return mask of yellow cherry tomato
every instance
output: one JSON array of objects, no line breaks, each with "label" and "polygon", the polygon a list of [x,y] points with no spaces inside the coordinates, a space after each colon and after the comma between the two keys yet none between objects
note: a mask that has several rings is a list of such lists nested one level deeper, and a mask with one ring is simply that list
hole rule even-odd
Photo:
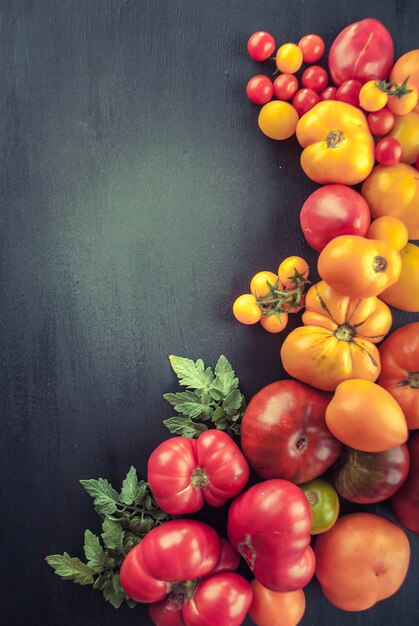
[{"label": "yellow cherry tomato", "polygon": [[291,43],[286,43],[279,48],[276,55],[276,64],[279,71],[285,73],[293,74],[299,70],[302,64],[303,60],[303,54],[299,47],[295,44]]},{"label": "yellow cherry tomato", "polygon": [[287,325],[288,321],[288,314],[283,312],[279,314],[273,314],[261,317],[260,323],[265,330],[271,333],[278,333],[285,329]]},{"label": "yellow cherry tomato", "polygon": [[402,263],[401,275],[396,283],[381,293],[379,297],[388,304],[403,311],[415,312],[419,312],[419,247],[412,243],[408,243],[400,252]]},{"label": "yellow cherry tomato", "polygon": [[273,272],[267,271],[261,271],[256,274],[252,277],[250,284],[250,289],[251,293],[257,297],[267,296],[271,291],[270,286],[280,289],[282,288],[278,275],[274,274]]},{"label": "yellow cherry tomato", "polygon": [[389,135],[390,136],[398,140],[402,148],[401,161],[408,164],[414,164],[419,155],[419,113],[413,111],[402,116],[396,118],[395,124]]},{"label": "yellow cherry tomato", "polygon": [[299,119],[298,114],[294,107],[288,102],[277,100],[273,100],[264,105],[259,112],[258,123],[260,130],[269,138],[277,140],[283,140],[291,137],[294,133]]},{"label": "yellow cherry tomato", "polygon": [[278,267],[278,275],[285,288],[294,288],[296,285],[295,277],[299,275],[306,280],[309,274],[309,267],[307,262],[302,257],[296,256],[290,256],[283,260]]},{"label": "yellow cherry tomato", "polygon": [[380,82],[375,80],[370,80],[363,85],[359,93],[359,102],[361,107],[366,111],[373,112],[380,110],[387,104],[388,98],[387,93],[380,88]]},{"label": "yellow cherry tomato", "polygon": [[389,95],[387,106],[390,111],[394,114],[399,116],[403,116],[411,112],[416,106],[418,102],[418,92],[412,83],[407,83],[406,89],[409,90],[409,93],[404,94],[399,97],[396,95]]},{"label": "yellow cherry tomato", "polygon": [[366,238],[371,239],[384,240],[389,242],[398,252],[408,243],[408,232],[404,223],[396,217],[387,215],[379,217],[372,222],[367,232]]},{"label": "yellow cherry tomato", "polygon": [[262,318],[262,312],[259,306],[258,306],[256,297],[252,294],[241,294],[235,301],[233,305],[233,314],[238,321],[248,325],[257,323]]}]

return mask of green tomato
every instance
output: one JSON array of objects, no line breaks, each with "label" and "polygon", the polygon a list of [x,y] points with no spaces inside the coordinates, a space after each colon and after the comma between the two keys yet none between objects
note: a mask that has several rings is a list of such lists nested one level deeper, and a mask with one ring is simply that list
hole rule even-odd
[{"label": "green tomato", "polygon": [[312,528],[309,534],[316,535],[325,532],[331,528],[338,518],[340,505],[338,495],[334,488],[328,483],[321,479],[314,479],[312,481],[299,485],[304,492],[310,505],[313,517]]}]

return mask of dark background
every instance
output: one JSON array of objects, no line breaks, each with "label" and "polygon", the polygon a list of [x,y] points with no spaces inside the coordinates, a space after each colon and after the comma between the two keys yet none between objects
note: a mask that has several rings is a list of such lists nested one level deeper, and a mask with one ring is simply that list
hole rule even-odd
[{"label": "dark background", "polygon": [[[246,41],[254,30],[272,31],[279,45],[315,31],[328,45],[345,25],[369,16],[382,20],[395,38],[397,56],[418,46],[419,17],[416,0],[401,2],[366,1],[188,0],[4,0],[0,3],[1,255],[1,390],[2,428],[1,484],[2,488],[0,621],[5,624],[59,626],[149,624],[145,607],[113,609],[98,593],[59,580],[43,560],[46,555],[65,551],[81,557],[84,528],[99,532],[99,520],[78,479],[106,477],[118,487],[132,463],[145,478],[147,456],[168,434],[161,421],[173,414],[161,394],[178,388],[166,356],[170,353],[203,360],[212,367],[222,352],[233,364],[247,399],[266,384],[285,376],[278,355],[283,336],[268,335],[261,327],[245,327],[232,320],[231,305],[235,297],[247,290],[250,277],[259,269],[274,269],[288,254],[301,254],[313,263],[316,257],[299,230],[299,208],[315,186],[301,171],[297,141],[271,142],[257,130],[258,107],[248,102],[243,89],[252,74],[271,71],[247,58]],[[362,614],[343,613],[325,601],[315,580],[306,588],[307,606],[302,625],[410,626],[418,623],[419,540],[411,532],[412,559],[409,575],[399,593]],[[396,313],[394,328],[419,317]],[[388,506],[368,507],[391,518]]]}]

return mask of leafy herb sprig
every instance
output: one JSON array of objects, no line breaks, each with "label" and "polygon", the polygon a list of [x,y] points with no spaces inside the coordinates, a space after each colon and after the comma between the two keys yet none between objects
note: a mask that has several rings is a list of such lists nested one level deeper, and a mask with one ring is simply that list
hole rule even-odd
[{"label": "leafy herb sprig", "polygon": [[213,371],[210,367],[205,367],[204,363],[200,358],[196,361],[182,357],[170,355],[169,360],[181,386],[186,387],[185,391],[164,394],[163,396],[173,407],[178,415],[164,420],[164,424],[172,434],[193,438],[212,427],[222,430],[232,437],[240,434],[240,424],[246,405],[244,397],[238,387],[239,382],[231,365],[224,355],[220,356]]},{"label": "leafy herb sprig", "polygon": [[169,520],[170,516],[157,507],[147,483],[143,480],[138,481],[136,469],[132,466],[123,482],[119,494],[105,478],[83,480],[79,481],[93,499],[95,508],[102,520],[102,532],[100,537],[86,529],[84,536],[84,550],[86,562],[71,556],[66,552],[47,556],[46,561],[62,579],[70,580],[80,585],[93,585],[93,588],[101,591],[107,601],[111,603],[115,608],[119,608],[125,600],[131,608],[137,604],[124,593],[120,583],[119,568],[127,553],[153,528]]}]

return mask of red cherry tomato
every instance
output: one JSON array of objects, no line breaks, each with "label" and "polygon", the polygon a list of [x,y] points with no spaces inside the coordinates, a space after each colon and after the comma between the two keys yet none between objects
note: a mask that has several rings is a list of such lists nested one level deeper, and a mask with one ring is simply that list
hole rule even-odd
[{"label": "red cherry tomato", "polygon": [[337,88],[333,86],[327,86],[320,94],[320,99],[321,101],[332,100],[336,100],[336,98]]},{"label": "red cherry tomato", "polygon": [[367,119],[369,128],[371,133],[376,136],[383,136],[390,132],[393,128],[395,123],[395,116],[386,106],[378,111],[369,113]]},{"label": "red cherry tomato", "polygon": [[325,45],[321,37],[317,35],[313,34],[309,34],[302,37],[299,42],[298,46],[301,50],[303,54],[303,59],[304,63],[310,64],[316,62],[321,58],[323,54],[325,49]]},{"label": "red cherry tomato", "polygon": [[298,89],[299,84],[296,76],[291,74],[286,73],[282,73],[274,80],[273,85],[273,93],[277,99],[286,101],[291,99],[294,96]]},{"label": "red cherry tomato", "polygon": [[301,79],[302,86],[305,88],[311,89],[317,93],[321,92],[327,85],[329,81],[329,77],[327,71],[323,68],[317,65],[313,65],[304,70]]},{"label": "red cherry tomato", "polygon": [[392,137],[387,137],[380,140],[377,144],[375,148],[375,157],[378,162],[382,165],[393,165],[399,162],[401,157],[402,152],[402,148],[400,142],[396,139]]},{"label": "red cherry tomato", "polygon": [[274,53],[276,46],[274,38],[268,33],[264,31],[259,31],[252,34],[249,39],[247,44],[247,48],[249,56],[254,60],[259,61],[263,61],[267,59]]},{"label": "red cherry tomato", "polygon": [[293,107],[295,108],[299,116],[300,117],[310,110],[320,101],[320,97],[316,92],[311,89],[300,89],[294,96],[292,102]]},{"label": "red cherry tomato", "polygon": [[267,76],[261,75],[254,76],[248,81],[246,89],[246,93],[249,99],[256,104],[260,104],[261,105],[265,104],[272,99],[273,93],[273,87],[272,82]]},{"label": "red cherry tomato", "polygon": [[345,102],[359,108],[359,93],[363,85],[358,80],[350,79],[343,82],[337,89],[336,95],[336,99],[339,101]]}]

